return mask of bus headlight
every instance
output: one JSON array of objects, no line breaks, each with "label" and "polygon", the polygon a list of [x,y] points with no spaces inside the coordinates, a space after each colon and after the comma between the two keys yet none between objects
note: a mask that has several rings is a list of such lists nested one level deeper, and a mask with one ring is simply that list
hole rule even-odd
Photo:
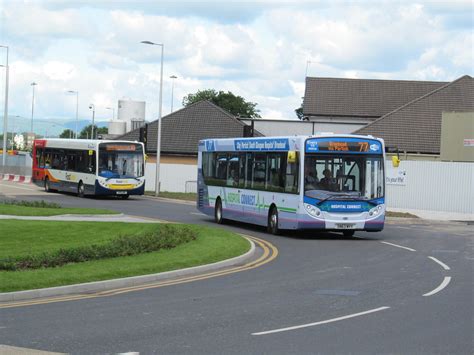
[{"label": "bus headlight", "polygon": [[381,213],[383,208],[382,205],[379,205],[375,207],[370,210],[369,211],[369,216],[376,216]]},{"label": "bus headlight", "polygon": [[319,217],[321,214],[321,210],[313,205],[304,203],[304,206],[308,214],[313,215],[311,216]]}]

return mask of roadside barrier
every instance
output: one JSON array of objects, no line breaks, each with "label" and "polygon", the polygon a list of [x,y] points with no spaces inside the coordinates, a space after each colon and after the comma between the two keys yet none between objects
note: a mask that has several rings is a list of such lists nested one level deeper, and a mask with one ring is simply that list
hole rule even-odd
[{"label": "roadside barrier", "polygon": [[0,180],[5,181],[9,181],[23,183],[31,183],[31,176],[27,176],[10,174],[0,174]]}]

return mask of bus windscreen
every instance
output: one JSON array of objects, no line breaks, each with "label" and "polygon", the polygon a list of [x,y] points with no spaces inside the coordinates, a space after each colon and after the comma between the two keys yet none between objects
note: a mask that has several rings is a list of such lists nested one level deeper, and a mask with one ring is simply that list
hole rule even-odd
[{"label": "bus windscreen", "polygon": [[99,176],[107,178],[135,178],[144,176],[144,163],[142,146],[138,144],[103,143],[99,147]]}]

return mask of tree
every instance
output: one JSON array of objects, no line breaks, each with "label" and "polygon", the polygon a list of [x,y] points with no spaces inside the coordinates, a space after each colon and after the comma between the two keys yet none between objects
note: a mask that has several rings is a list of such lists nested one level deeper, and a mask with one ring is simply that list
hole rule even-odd
[{"label": "tree", "polygon": [[257,113],[261,110],[256,109],[257,103],[248,102],[240,96],[235,95],[231,92],[217,91],[213,89],[207,89],[205,90],[200,90],[193,94],[189,94],[183,98],[182,104],[185,107],[202,100],[208,100],[235,116],[245,118],[258,118],[262,117]]},{"label": "tree", "polygon": [[304,116],[303,111],[303,105],[300,105],[302,106],[296,109],[295,108],[295,112],[297,116],[300,120],[303,120]]},{"label": "tree", "polygon": [[[81,131],[78,138],[81,139],[91,139],[91,131],[92,125],[87,125],[89,126],[84,127]],[[102,127],[98,128],[95,124],[94,126],[94,138],[97,138],[97,135],[103,134],[107,134],[108,132],[108,128],[106,127]]]},{"label": "tree", "polygon": [[65,129],[60,135],[59,137],[62,138],[73,138],[74,136],[74,132],[70,129]]}]

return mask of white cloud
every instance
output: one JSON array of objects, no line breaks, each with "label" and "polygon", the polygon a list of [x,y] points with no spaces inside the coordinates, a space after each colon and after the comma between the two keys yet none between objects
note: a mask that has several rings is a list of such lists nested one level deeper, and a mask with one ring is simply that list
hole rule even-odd
[{"label": "white cloud", "polygon": [[171,97],[171,75],[175,74],[174,108],[179,109],[183,95],[210,88],[232,92],[258,104],[262,116],[270,118],[295,118],[294,109],[300,106],[304,90],[304,76],[307,63],[309,76],[436,80],[452,80],[464,74],[472,74],[473,48],[472,19],[470,25],[448,27],[452,20],[461,16],[464,22],[466,8],[463,4],[441,9],[430,3],[416,4],[408,2],[358,3],[329,3],[259,4],[258,10],[250,11],[252,5],[244,3],[232,7],[232,12],[243,11],[219,19],[216,8],[211,16],[204,16],[202,12],[159,11],[163,5],[148,5],[148,12],[141,5],[133,8],[120,3],[83,4],[20,3],[12,1],[3,9],[5,19],[4,32],[0,34],[11,47],[11,78],[10,111],[28,116],[32,80],[38,82],[37,114],[45,116],[75,116],[74,99],[64,94],[65,90],[73,89],[80,92],[80,116],[89,117],[88,103],[95,102],[98,117],[111,114],[101,106],[115,107],[117,100],[123,97],[147,101],[147,119],[154,119],[158,111],[160,47],[140,44],[144,39],[165,44],[164,59],[163,114],[169,113]]},{"label": "white cloud", "polygon": [[47,78],[47,79],[52,80],[67,81],[73,79],[76,75],[77,72],[75,66],[69,63],[57,61],[48,61],[43,67],[43,71]]}]

